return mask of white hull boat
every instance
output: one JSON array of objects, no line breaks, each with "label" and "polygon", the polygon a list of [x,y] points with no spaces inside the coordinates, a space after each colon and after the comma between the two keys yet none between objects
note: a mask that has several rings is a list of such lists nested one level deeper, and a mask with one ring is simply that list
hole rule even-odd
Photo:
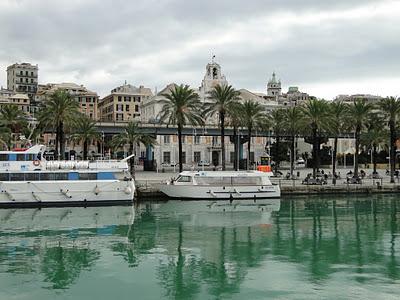
[{"label": "white hull boat", "polygon": [[134,182],[129,173],[127,159],[120,161],[46,161],[43,156],[44,146],[38,145],[22,151],[0,151],[0,207],[26,207],[49,206],[69,206],[112,205],[132,202],[135,190]]},{"label": "white hull boat", "polygon": [[212,171],[208,172],[202,171],[196,172],[184,171],[174,180],[167,181],[159,186],[159,190],[171,198],[190,199],[216,199],[221,200],[226,199],[230,201],[235,199],[280,198],[280,189],[278,185],[273,185],[269,179],[270,172],[250,171],[220,171],[216,172]]}]

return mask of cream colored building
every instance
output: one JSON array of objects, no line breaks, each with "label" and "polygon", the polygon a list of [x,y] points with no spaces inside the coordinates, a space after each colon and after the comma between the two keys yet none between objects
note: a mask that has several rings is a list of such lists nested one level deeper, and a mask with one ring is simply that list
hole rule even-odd
[{"label": "cream colored building", "polygon": [[46,98],[53,94],[56,90],[60,89],[65,90],[74,96],[74,97],[79,104],[79,108],[82,113],[86,115],[90,118],[94,120],[98,120],[98,104],[99,96],[95,92],[88,90],[85,86],[72,83],[49,83],[44,85],[39,85],[37,93],[35,97],[35,102],[39,103],[43,102]]},{"label": "cream colored building", "polygon": [[26,113],[29,113],[30,103],[30,99],[28,95],[26,94],[15,93],[15,92],[5,89],[1,89],[0,92],[0,105],[3,104],[13,104],[17,106],[20,110]]},{"label": "cream colored building", "polygon": [[11,90],[16,93],[21,93],[26,94],[31,98],[29,99],[33,99],[34,95],[37,91],[38,85],[38,65],[33,65],[29,63],[16,63],[7,67],[7,89]]},{"label": "cream colored building", "polygon": [[[183,163],[189,166],[198,167],[198,163],[202,161],[212,165],[213,161],[217,161],[221,166],[221,141],[219,136],[207,136],[206,129],[197,130],[193,129],[193,134],[183,138]],[[204,77],[199,88],[194,90],[199,94],[200,100],[204,103],[210,101],[208,96],[210,91],[217,85],[227,85],[229,84],[226,78],[222,73],[221,66],[213,60],[213,61],[207,64]],[[156,161],[166,165],[169,165],[178,163],[178,140],[176,135],[166,136],[158,135],[157,140],[158,144],[154,148],[153,154]],[[141,122],[146,123],[151,123],[156,124],[160,123],[160,114],[162,110],[162,105],[161,100],[165,99],[164,94],[168,94],[175,87],[176,83],[171,83],[154,96],[144,101],[141,108],[142,112]],[[269,99],[265,99],[262,95],[244,89],[240,89],[240,101],[251,100],[259,102],[267,112],[278,107],[278,103]],[[250,158],[257,161],[261,155],[265,154],[266,137],[259,136],[255,131],[252,140]],[[229,135],[225,137],[225,154],[227,165],[233,164],[234,158],[234,145],[230,141]],[[216,113],[213,118],[206,119],[206,127],[218,127],[218,116]],[[248,157],[246,144],[243,144],[242,158]],[[141,150],[142,157],[145,151]]]},{"label": "cream colored building", "polygon": [[101,121],[124,122],[135,120],[140,120],[141,116],[141,103],[151,98],[153,94],[150,88],[146,88],[143,86],[136,87],[129,84],[125,83],[125,84],[114,89],[113,89],[109,95],[100,100],[99,105],[99,110],[100,114],[99,118]]}]

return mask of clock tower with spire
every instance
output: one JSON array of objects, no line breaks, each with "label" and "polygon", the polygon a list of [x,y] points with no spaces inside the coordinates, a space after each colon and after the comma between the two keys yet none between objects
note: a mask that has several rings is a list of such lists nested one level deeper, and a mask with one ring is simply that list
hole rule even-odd
[{"label": "clock tower with spire", "polygon": [[273,71],[272,78],[268,81],[267,86],[267,96],[273,98],[274,98],[277,100],[281,94],[281,81],[276,79],[276,75]]}]

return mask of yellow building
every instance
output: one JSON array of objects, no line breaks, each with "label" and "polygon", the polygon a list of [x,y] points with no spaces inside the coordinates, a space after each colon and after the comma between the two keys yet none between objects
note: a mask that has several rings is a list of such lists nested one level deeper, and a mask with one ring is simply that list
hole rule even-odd
[{"label": "yellow building", "polygon": [[72,83],[61,83],[57,84],[51,83],[43,85],[39,85],[37,93],[35,97],[36,102],[40,103],[57,90],[61,89],[65,90],[75,97],[76,101],[79,103],[79,107],[81,112],[89,117],[94,120],[98,120],[98,104],[99,96],[95,92],[88,90],[85,86]]},{"label": "yellow building", "polygon": [[134,120],[140,120],[141,112],[141,103],[146,100],[153,96],[151,89],[143,86],[136,87],[129,84],[125,83],[125,84],[114,89],[113,89],[109,95],[100,100],[99,105],[100,121],[123,122]]}]

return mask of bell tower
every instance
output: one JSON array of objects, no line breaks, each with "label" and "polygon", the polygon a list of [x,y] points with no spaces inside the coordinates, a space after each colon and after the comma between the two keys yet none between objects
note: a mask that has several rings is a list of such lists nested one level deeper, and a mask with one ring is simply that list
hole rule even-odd
[{"label": "bell tower", "polygon": [[217,63],[215,61],[215,55],[214,55],[211,62],[206,65],[206,72],[201,84],[200,89],[200,96],[204,99],[207,95],[207,93],[213,89],[216,85],[227,85],[228,83],[225,77],[226,76],[221,73],[221,66]]},{"label": "bell tower", "polygon": [[281,94],[281,81],[276,79],[276,75],[273,71],[272,78],[268,81],[267,86],[267,96],[272,97],[277,99]]}]

